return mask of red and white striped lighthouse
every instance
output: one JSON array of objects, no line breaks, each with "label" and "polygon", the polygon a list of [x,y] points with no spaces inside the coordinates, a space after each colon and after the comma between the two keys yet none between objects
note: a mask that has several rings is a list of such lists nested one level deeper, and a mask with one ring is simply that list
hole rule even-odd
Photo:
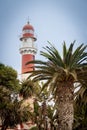
[{"label": "red and white striped lighthouse", "polygon": [[28,22],[27,22],[26,26],[25,24],[22,30],[22,36],[20,38],[21,44],[19,49],[20,53],[22,56],[22,60],[21,75],[22,73],[21,79],[26,79],[28,77],[29,73],[27,72],[34,70],[34,64],[30,64],[26,65],[26,63],[35,59],[35,55],[37,52],[37,48],[35,42],[37,40],[34,33],[34,29],[32,25]]}]

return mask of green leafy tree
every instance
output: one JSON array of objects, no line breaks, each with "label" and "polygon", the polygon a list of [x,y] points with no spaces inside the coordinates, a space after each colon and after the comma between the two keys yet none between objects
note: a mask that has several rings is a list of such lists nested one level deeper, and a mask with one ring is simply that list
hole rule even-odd
[{"label": "green leafy tree", "polygon": [[[74,109],[73,105],[74,99],[74,83],[84,81],[84,77],[81,75],[83,75],[85,70],[83,69],[83,71],[81,71],[84,66],[85,69],[87,68],[87,64],[86,62],[87,58],[87,54],[86,50],[87,46],[86,47],[83,43],[79,46],[74,50],[73,51],[74,43],[74,42],[70,44],[69,48],[67,48],[65,43],[64,41],[63,48],[63,55],[61,56],[58,50],[51,44],[50,45],[45,47],[45,52],[43,51],[41,51],[41,55],[47,59],[47,61],[42,61],[38,60],[26,63],[28,64],[35,63],[37,69],[34,71],[32,73],[30,77],[33,77],[33,81],[45,80],[45,86],[44,84],[43,89],[46,87],[48,87],[50,93],[53,95],[56,102],[58,114],[58,130],[72,130],[72,128],[74,117]],[[85,78],[87,81],[87,76]],[[80,73],[80,77],[79,75]]]},{"label": "green leafy tree", "polygon": [[11,91],[16,91],[16,93],[19,88],[20,90],[19,80],[17,78],[17,72],[11,67],[3,65],[5,64],[0,63],[0,85],[4,86]]},{"label": "green leafy tree", "polygon": [[17,72],[12,68],[8,66],[3,65],[5,64],[0,64],[0,119],[2,127],[1,130],[5,130],[10,127],[10,128],[13,127],[13,128],[18,124],[19,124],[28,120],[29,116],[28,117],[29,113],[29,106],[26,107],[22,107],[22,101],[18,101],[18,95],[20,88],[20,84],[18,79],[17,78]]}]

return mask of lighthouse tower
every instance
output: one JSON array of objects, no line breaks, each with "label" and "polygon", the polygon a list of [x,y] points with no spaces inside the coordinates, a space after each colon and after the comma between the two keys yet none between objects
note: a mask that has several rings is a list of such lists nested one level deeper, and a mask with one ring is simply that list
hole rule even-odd
[{"label": "lighthouse tower", "polygon": [[22,36],[20,38],[21,43],[20,46],[19,51],[22,56],[22,60],[21,73],[21,78],[22,80],[27,78],[29,75],[29,71],[33,71],[34,69],[34,64],[30,64],[26,65],[26,63],[35,59],[35,55],[37,52],[37,48],[35,42],[37,40],[34,33],[34,28],[33,27],[29,22],[29,20],[26,25],[25,24],[22,30]]}]

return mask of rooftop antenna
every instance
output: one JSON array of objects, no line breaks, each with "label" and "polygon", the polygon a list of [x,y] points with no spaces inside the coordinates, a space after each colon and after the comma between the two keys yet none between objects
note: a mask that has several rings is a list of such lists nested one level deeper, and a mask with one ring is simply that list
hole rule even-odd
[{"label": "rooftop antenna", "polygon": [[28,15],[28,19],[26,20],[28,20],[27,22],[29,25],[30,21],[29,23],[30,20]]}]

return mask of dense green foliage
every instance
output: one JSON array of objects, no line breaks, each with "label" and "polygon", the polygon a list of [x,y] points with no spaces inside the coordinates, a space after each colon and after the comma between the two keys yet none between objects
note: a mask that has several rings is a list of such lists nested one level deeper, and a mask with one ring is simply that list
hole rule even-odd
[{"label": "dense green foliage", "polygon": [[1,123],[0,125],[2,125],[2,130],[6,130],[9,127],[15,127],[16,125],[21,123],[27,121],[29,117],[28,118],[29,113],[28,115],[29,111],[29,107],[28,106],[26,107],[22,107],[22,102],[24,101],[18,101],[18,95],[21,85],[19,84],[19,80],[17,78],[17,72],[12,68],[8,66],[3,65],[5,64],[0,64],[0,117]]},{"label": "dense green foliage", "polygon": [[3,65],[5,64],[0,64],[0,85],[4,86],[8,89],[13,91],[17,91],[20,87],[19,84],[19,80],[17,78],[17,72],[11,67]]},{"label": "dense green foliage", "polygon": [[34,90],[35,92],[34,88],[36,88],[33,86],[35,86],[33,82],[30,80],[24,80],[24,82],[23,80],[21,84],[20,95],[22,95],[24,99],[28,99],[26,98],[31,97],[34,95]]}]

